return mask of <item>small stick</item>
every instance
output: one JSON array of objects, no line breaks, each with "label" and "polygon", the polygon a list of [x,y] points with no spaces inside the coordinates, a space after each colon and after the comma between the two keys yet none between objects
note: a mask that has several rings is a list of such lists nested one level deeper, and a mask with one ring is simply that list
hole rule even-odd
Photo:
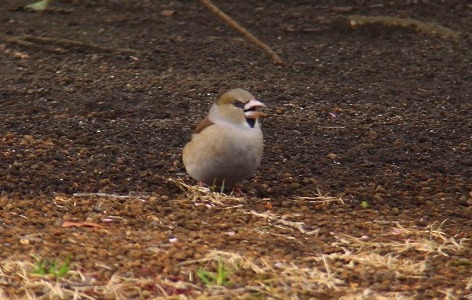
[{"label": "small stick", "polygon": [[73,46],[79,47],[88,48],[102,52],[116,52],[133,53],[137,53],[138,51],[128,48],[120,48],[104,46],[99,45],[91,43],[68,39],[47,37],[35,36],[28,35],[21,38],[24,40],[40,43],[51,44],[56,44],[67,47],[75,47]]},{"label": "small stick", "polygon": [[242,35],[250,42],[263,49],[266,54],[271,58],[274,63],[279,65],[283,65],[284,63],[280,57],[267,45],[261,41],[247,30],[240,25],[230,17],[213,4],[210,0],[198,0],[198,1],[216,15],[228,25],[237,31]]},{"label": "small stick", "polygon": [[[44,48],[39,44],[53,45],[57,45],[69,48],[74,47],[88,48],[100,52],[112,53],[113,52],[124,53],[128,53],[135,54],[140,52],[134,49],[126,48],[118,48],[105,46],[101,46],[96,44],[84,42],[76,40],[65,39],[59,38],[49,37],[33,36],[29,35],[21,36],[9,36],[0,32],[0,39],[8,43],[15,44],[22,46],[37,48]],[[62,52],[55,49],[49,49],[50,51],[57,52]]]},{"label": "small stick", "polygon": [[413,26],[415,27],[417,31],[428,35],[436,35],[442,38],[447,39],[457,39],[461,36],[461,32],[455,31],[448,28],[440,25],[433,22],[422,22],[414,19],[406,18],[402,18],[386,16],[370,16],[356,15],[352,15],[348,17],[351,27],[355,28],[359,26],[367,25],[372,24],[380,24],[384,26],[392,26],[408,28],[408,27]]}]

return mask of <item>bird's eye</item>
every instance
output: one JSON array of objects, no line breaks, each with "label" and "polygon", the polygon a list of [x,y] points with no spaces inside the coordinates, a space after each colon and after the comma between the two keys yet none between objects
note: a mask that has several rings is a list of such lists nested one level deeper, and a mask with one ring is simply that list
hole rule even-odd
[{"label": "bird's eye", "polygon": [[237,100],[233,100],[232,104],[237,107],[241,109],[244,109],[244,103],[241,103],[243,102]]}]

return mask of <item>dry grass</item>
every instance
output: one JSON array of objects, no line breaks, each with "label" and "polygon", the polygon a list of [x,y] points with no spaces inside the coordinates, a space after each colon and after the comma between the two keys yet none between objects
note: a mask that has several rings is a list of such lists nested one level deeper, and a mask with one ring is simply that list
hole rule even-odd
[{"label": "dry grass", "polygon": [[180,179],[169,179],[169,181],[176,185],[183,193],[182,197],[183,199],[198,203],[205,203],[208,205],[226,206],[227,204],[234,203],[242,203],[246,202],[244,197],[238,197],[231,194],[220,193],[210,188],[196,185],[196,186],[189,185]]},{"label": "dry grass", "polygon": [[321,204],[336,203],[344,205],[344,200],[340,197],[335,197],[324,195],[322,193],[318,188],[316,194],[314,197],[295,197],[296,200],[304,200],[310,202],[318,203]]},{"label": "dry grass", "polygon": [[297,229],[300,233],[308,235],[314,235],[318,234],[319,230],[320,229],[311,230],[313,231],[308,231],[304,229],[304,223],[302,222],[290,221],[276,215],[268,211],[261,213],[252,210],[248,213],[255,216],[266,219],[271,222],[273,222],[289,228]]},{"label": "dry grass", "polygon": [[[426,269],[426,261],[416,261],[405,258],[401,258],[394,254],[389,254],[383,255],[373,252],[360,252],[356,253],[345,249],[346,252],[341,254],[335,253],[328,255],[327,258],[333,261],[346,261],[350,262],[344,266],[354,270],[360,266],[366,269],[386,270],[394,272],[398,276],[402,275],[413,276],[421,276]],[[314,260],[320,260],[317,256]]]},{"label": "dry grass", "polygon": [[[35,268],[33,263],[25,261],[20,261],[9,259],[0,263],[0,295],[4,296],[0,299],[8,299],[13,296],[20,298],[33,299],[94,299],[81,291],[93,288],[97,285],[93,278],[88,278],[81,273],[76,271],[71,271],[62,279],[56,279],[51,276],[39,276],[32,273]],[[10,291],[11,287],[19,287],[13,293]]]},{"label": "dry grass", "polygon": [[[434,255],[449,256],[467,247],[469,239],[463,238],[457,239],[453,237],[449,237],[441,230],[446,221],[444,221],[439,224],[433,223],[423,228],[418,228],[413,226],[407,228],[397,223],[396,227],[392,228],[390,233],[384,234],[384,237],[392,237],[385,241],[366,241],[360,238],[356,238],[348,235],[343,235],[339,240],[339,245],[347,244],[368,251],[376,250],[379,251],[391,251],[398,254],[412,250],[424,253],[426,255]],[[400,236],[401,241],[397,241]]]},{"label": "dry grass", "polygon": [[409,300],[418,299],[417,294],[413,293],[386,292],[382,293],[372,291],[372,290],[368,288],[363,290],[357,291],[353,291],[344,296],[340,296],[339,300]]},{"label": "dry grass", "polygon": [[[408,248],[430,255],[444,256],[456,254],[465,247],[469,246],[466,239],[457,240],[447,236],[441,229],[444,223],[438,225],[432,224],[424,228],[407,227],[397,224],[389,235],[406,239],[404,243],[383,241],[366,241],[362,239],[344,235],[334,243],[342,251],[329,254],[321,254],[317,256],[303,257],[296,261],[282,261],[269,257],[256,257],[241,253],[212,250],[202,259],[182,262],[179,267],[195,270],[200,267],[216,262],[222,262],[231,270],[230,281],[235,285],[202,287],[192,271],[187,281],[177,281],[168,280],[164,277],[150,278],[130,278],[114,275],[106,282],[99,282],[92,277],[73,269],[62,278],[55,278],[48,276],[39,276],[31,273],[35,266],[32,262],[7,260],[0,263],[0,299],[18,298],[25,299],[99,299],[103,298],[120,299],[138,298],[161,299],[222,299],[227,296],[237,299],[244,299],[261,297],[271,299],[300,299],[307,295],[315,295],[319,293],[338,293],[342,299],[414,299],[417,295],[413,292],[383,292],[370,288],[363,288],[344,279],[341,274],[346,272],[353,275],[371,270],[389,272],[395,277],[410,278],[422,278],[426,269],[428,258],[414,260],[403,255]],[[447,289],[437,291],[444,295],[444,299],[457,299],[455,291]],[[464,291],[471,291],[472,277],[465,281]],[[381,254],[388,250],[389,254]],[[179,298],[178,293],[184,293]],[[466,298],[472,296],[471,292]]]},{"label": "dry grass", "polygon": [[[293,299],[322,298],[328,295],[335,295],[340,299],[416,299],[419,295],[412,289],[404,289],[390,286],[390,291],[366,284],[376,281],[374,275],[380,273],[391,279],[409,280],[413,282],[424,281],[428,267],[434,258],[441,258],[445,268],[449,259],[471,259],[465,256],[471,244],[468,239],[448,236],[443,229],[447,222],[441,222],[422,227],[402,225],[398,223],[384,233],[374,238],[353,236],[341,233],[333,237],[330,252],[290,259],[285,259],[269,256],[260,256],[255,252],[237,252],[210,250],[203,259],[183,261],[178,265],[187,279],[171,280],[162,275],[151,278],[125,277],[117,274],[100,281],[84,271],[80,272],[74,266],[64,277],[40,276],[32,274],[35,266],[31,261],[12,258],[0,262],[0,299],[207,299]],[[266,230],[271,234],[284,236],[296,240],[300,245],[316,241],[318,230],[306,231],[304,223],[288,220],[289,216],[279,216],[272,212],[258,213],[241,204],[246,199],[218,193],[199,186],[190,186],[181,181],[174,181],[184,192],[184,200],[207,205],[235,209],[235,213],[251,214],[273,225]],[[228,285],[205,285],[196,275],[197,269],[213,267],[221,261],[229,271]],[[458,295],[472,300],[472,277],[463,279],[463,289],[438,288],[435,292],[445,299],[459,299]],[[326,204],[343,205],[342,199],[319,195],[315,197],[301,199],[301,201],[313,201]]]},{"label": "dry grass", "polygon": [[23,261],[7,260],[0,263],[0,299],[126,299],[149,298],[154,295],[148,290],[150,286],[157,291],[158,297],[152,299],[169,299],[168,296],[178,289],[180,291],[199,291],[199,287],[189,282],[177,282],[168,280],[165,278],[132,278],[121,276],[115,274],[106,282],[100,282],[78,271],[71,271],[61,278],[55,278],[51,276],[40,276],[31,274],[35,267],[33,263]]},{"label": "dry grass", "polygon": [[[292,262],[282,261],[275,261],[269,257],[247,257],[237,253],[211,250],[205,258],[199,260],[187,261],[183,265],[195,264],[199,265],[211,262],[222,262],[231,270],[245,271],[245,289],[238,289],[226,288],[219,286],[208,286],[203,293],[207,296],[225,295],[239,293],[238,297],[244,298],[254,293],[271,297],[275,299],[285,299],[290,294],[294,295],[308,293],[330,289],[339,290],[341,285],[345,285],[344,281],[336,277],[332,272],[327,259],[323,270],[313,266],[301,266]],[[253,275],[248,277],[247,271]]]}]

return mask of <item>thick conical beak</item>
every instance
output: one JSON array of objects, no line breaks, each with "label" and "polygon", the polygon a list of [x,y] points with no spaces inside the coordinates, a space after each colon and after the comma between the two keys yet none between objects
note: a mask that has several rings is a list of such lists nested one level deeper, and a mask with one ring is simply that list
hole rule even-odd
[{"label": "thick conical beak", "polygon": [[246,118],[252,119],[256,119],[267,116],[268,115],[262,112],[256,110],[261,107],[265,107],[267,106],[263,103],[255,99],[252,99],[244,105],[244,111]]}]

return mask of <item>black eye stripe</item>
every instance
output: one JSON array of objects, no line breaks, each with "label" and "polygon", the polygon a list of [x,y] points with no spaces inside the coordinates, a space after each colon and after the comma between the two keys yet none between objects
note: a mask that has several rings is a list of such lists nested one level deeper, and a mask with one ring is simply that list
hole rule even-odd
[{"label": "black eye stripe", "polygon": [[236,100],[235,99],[232,103],[233,105],[239,108],[244,110],[244,106],[245,104],[240,101]]}]

